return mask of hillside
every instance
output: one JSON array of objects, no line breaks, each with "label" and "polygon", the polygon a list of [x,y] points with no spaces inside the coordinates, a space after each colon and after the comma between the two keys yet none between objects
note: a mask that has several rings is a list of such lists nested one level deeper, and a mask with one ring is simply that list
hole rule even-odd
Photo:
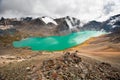
[{"label": "hillside", "polygon": [[[0,80],[52,80],[82,80],[119,80],[120,78],[120,39],[119,20],[116,19],[117,15],[116,17],[102,23],[108,25],[109,21],[115,23],[109,25],[111,30],[103,26],[97,26],[102,24],[95,21],[86,24],[84,28],[79,27],[78,29],[77,19],[71,18],[69,20],[69,17],[65,18],[56,19],[55,21],[56,21],[58,25],[56,27],[56,24],[53,20],[49,19],[52,24],[47,22],[45,23],[40,20],[42,19],[32,19],[28,18],[22,21],[15,22],[13,26],[8,25],[12,22],[8,20],[7,26],[6,24],[1,24],[0,29]],[[79,31],[81,29],[86,30],[88,29],[91,28],[90,30],[95,30],[95,31],[104,29],[103,31],[107,29],[109,33],[96,37],[91,38],[83,43],[71,48],[65,50],[59,51],[54,51],[50,52],[46,51],[33,51],[29,48],[14,48],[12,44],[13,41],[15,41],[27,38],[33,36],[39,36],[45,37],[43,36],[59,35],[63,35],[71,33],[75,31]],[[73,24],[75,28],[71,27],[72,21],[73,19],[74,24]],[[71,22],[71,23],[71,24],[68,25],[66,21]],[[5,22],[7,21],[5,20],[1,20]],[[101,28],[96,28],[96,27],[100,27]],[[46,20],[45,18],[44,21]],[[79,24],[79,19],[78,22]]]}]

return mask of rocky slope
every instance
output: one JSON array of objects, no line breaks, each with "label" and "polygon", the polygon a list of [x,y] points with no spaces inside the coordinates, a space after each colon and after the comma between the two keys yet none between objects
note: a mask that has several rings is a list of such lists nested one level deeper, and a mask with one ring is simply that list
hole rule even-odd
[{"label": "rocky slope", "polygon": [[[100,22],[92,21],[88,23],[82,27],[80,25],[80,21],[74,18],[67,17],[65,18],[55,19],[49,18],[49,19],[45,17],[33,19],[29,17],[25,18],[20,19],[22,20],[10,19],[6,19],[2,18],[0,21],[0,80],[52,80],[50,79],[57,80],[119,80],[120,78],[120,42],[119,15],[114,16],[104,22]],[[15,40],[19,40],[25,37],[32,36],[42,36],[57,35],[61,35],[79,30],[80,29],[82,30],[83,27],[83,30],[101,30],[103,29],[109,32],[109,31],[113,33],[111,33],[94,38],[92,38],[84,43],[75,47],[65,50],[66,51],[49,52],[41,51],[43,52],[37,51],[32,51],[26,48],[20,49],[13,48],[11,43]],[[100,29],[98,26],[96,25],[100,25]]]},{"label": "rocky slope", "polygon": [[7,28],[4,29],[10,29],[11,27],[15,29],[21,33],[24,34],[31,36],[35,36],[33,35],[40,36],[44,36],[55,35],[59,35],[60,33],[65,34],[66,34],[70,33],[74,31],[78,31],[78,30],[80,26],[80,20],[73,17],[69,17],[69,16],[61,18],[54,19],[49,17],[44,16],[46,17],[34,18],[34,19],[30,17],[22,18],[19,20],[15,18],[11,19],[8,18],[8,19],[1,18],[0,23],[0,29],[3,30],[2,26],[3,28],[3,26]]},{"label": "rocky slope", "polygon": [[[50,79],[56,80],[54,79],[61,80],[79,80],[81,79],[86,80],[90,79],[91,80],[113,80],[119,80],[120,78],[120,71],[116,68],[112,66],[111,65],[111,64],[105,62],[101,62],[94,59],[92,59],[88,57],[83,56],[78,52],[64,52],[66,53],[59,52],[55,52],[51,54],[48,53],[47,55],[45,54],[37,54],[37,56],[33,56],[30,58],[26,59],[22,61],[22,60],[18,62],[11,62],[7,65],[0,67],[0,79],[3,80],[16,80],[14,79],[21,80],[52,80]],[[11,59],[13,59],[12,57]]]},{"label": "rocky slope", "polygon": [[101,22],[95,21],[91,21],[83,25],[84,26],[79,29],[81,30],[93,30],[102,31],[100,30],[108,32],[114,32],[115,30],[120,28],[120,14],[117,15],[113,16],[111,16],[108,20]]},{"label": "rocky slope", "polygon": [[36,18],[29,17],[18,19],[14,18],[8,19],[10,18],[1,18],[0,23],[0,31],[1,33],[5,31],[4,30],[10,29],[11,31],[11,29],[15,30],[19,33],[26,36],[42,36],[59,35],[63,35],[68,34],[72,32],[87,30],[93,30],[100,31],[113,32],[120,28],[120,16],[119,14],[111,17],[107,20],[102,22],[92,21],[83,24],[83,22],[76,18],[68,16],[66,17],[54,19],[50,17],[45,17],[47,16]]},{"label": "rocky slope", "polygon": [[88,62],[86,62],[82,61],[81,57],[80,57],[75,53],[70,54],[69,52],[67,53],[61,57],[56,59],[47,60],[43,62],[42,69],[43,74],[45,78],[50,79],[66,80],[81,80],[79,79],[88,80],[94,80],[92,79],[98,80],[102,79],[103,80],[109,80],[113,79],[117,80],[120,79],[120,73],[112,68],[110,64],[102,62],[103,63],[93,63],[92,65]]},{"label": "rocky slope", "polygon": [[120,66],[120,60],[119,62],[120,58],[120,35],[119,37],[120,33],[118,31],[117,33],[113,33],[105,35],[104,35],[97,37],[92,38],[88,40],[84,43],[75,47],[74,47],[70,49],[68,49],[68,51],[77,50],[82,53],[82,55],[91,57],[92,58],[102,61],[108,62],[109,63],[119,68]]}]

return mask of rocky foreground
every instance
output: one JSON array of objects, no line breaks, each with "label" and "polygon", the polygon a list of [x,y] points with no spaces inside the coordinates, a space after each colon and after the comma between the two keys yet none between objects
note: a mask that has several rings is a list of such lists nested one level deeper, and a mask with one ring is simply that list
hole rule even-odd
[{"label": "rocky foreground", "polygon": [[[0,80],[120,80],[120,71],[116,68],[112,67],[111,64],[103,62],[98,61],[93,59],[93,60],[88,57],[81,56],[79,55],[80,53],[76,51],[77,52],[67,52],[63,53],[60,55],[56,57],[50,57],[50,55],[54,55],[55,56],[56,54],[42,55],[38,55],[38,56],[31,59],[29,59],[25,61],[21,62],[11,63],[0,68]],[[39,56],[41,57],[38,57]],[[44,57],[45,56],[47,57]],[[41,59],[42,58],[44,59]]]},{"label": "rocky foreground", "polygon": [[112,68],[110,64],[106,63],[103,62],[98,64],[96,63],[93,65],[89,63],[82,61],[81,57],[80,57],[75,53],[70,54],[69,52],[67,53],[61,57],[56,59],[52,59],[44,61],[42,67],[41,66],[42,70],[42,71],[44,78],[44,79],[63,80],[116,80],[120,79],[120,72],[119,72],[116,70]]}]

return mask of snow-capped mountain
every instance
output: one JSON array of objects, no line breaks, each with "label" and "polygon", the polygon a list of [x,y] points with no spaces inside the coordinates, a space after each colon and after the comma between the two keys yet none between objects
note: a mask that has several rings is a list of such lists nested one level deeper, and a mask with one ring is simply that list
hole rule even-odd
[{"label": "snow-capped mountain", "polygon": [[67,16],[65,19],[66,22],[70,30],[72,30],[72,29],[80,27],[80,20],[77,19],[72,17]]},{"label": "snow-capped mountain", "polygon": [[[25,33],[27,35],[31,34],[31,35],[35,33],[35,35],[42,34],[48,35],[52,35],[56,34],[56,35],[61,33],[63,34],[67,34],[72,32],[79,31],[80,26],[81,28],[80,20],[76,18],[68,16],[66,17],[54,19],[50,17],[45,16],[43,17],[36,18],[28,17],[22,18],[18,20],[19,19],[14,18],[10,19],[9,18],[5,19],[6,18],[1,18],[0,22],[0,26],[4,26],[2,27],[0,27],[2,29],[8,29],[8,28],[9,27],[9,29],[11,28],[9,25],[13,26],[13,29],[15,29],[22,33]],[[7,26],[8,26],[8,27],[5,27]]]},{"label": "snow-capped mountain", "polygon": [[120,14],[116,15],[111,17],[107,20],[103,22],[93,21],[91,21],[83,25],[84,26],[79,29],[81,30],[97,30],[98,31],[103,30],[107,32],[112,32],[119,28],[120,28]]},{"label": "snow-capped mountain", "polygon": [[15,29],[19,32],[23,33],[27,35],[33,35],[31,34],[38,35],[46,35],[44,36],[53,35],[60,35],[58,34],[62,35],[67,34],[73,32],[85,30],[91,30],[102,31],[100,30],[104,31],[111,32],[119,30],[120,26],[120,14],[116,15],[111,17],[107,20],[103,22],[91,21],[87,23],[82,24],[84,23],[78,19],[73,17],[68,16],[60,18],[54,19],[50,17],[45,16],[43,17],[36,18],[28,17],[22,18],[18,20],[19,19],[14,18],[8,19],[10,18],[1,18],[0,21],[0,29],[3,34],[4,29],[6,32],[8,28],[11,32],[11,29]]},{"label": "snow-capped mountain", "polygon": [[21,21],[26,23],[37,24],[42,25],[46,25],[51,24],[58,25],[54,19],[50,17],[44,16],[43,17],[35,18],[34,19],[31,17],[21,18],[20,22]]},{"label": "snow-capped mountain", "polygon": [[113,16],[108,19],[107,21],[103,22],[102,27],[103,25],[104,30],[109,31],[113,31],[117,29],[115,28],[120,28],[120,14]]},{"label": "snow-capped mountain", "polygon": [[79,31],[79,29],[81,26],[80,20],[76,18],[68,16],[67,17],[59,18],[54,20],[58,23],[58,31],[63,32],[70,32]]}]

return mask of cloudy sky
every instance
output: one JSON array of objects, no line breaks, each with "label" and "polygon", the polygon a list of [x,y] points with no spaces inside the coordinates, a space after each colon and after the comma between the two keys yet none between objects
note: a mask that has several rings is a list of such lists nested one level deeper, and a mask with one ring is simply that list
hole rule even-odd
[{"label": "cloudy sky", "polygon": [[30,16],[34,17],[43,16],[49,16],[54,18],[66,16],[70,16],[78,18],[81,20],[87,21],[92,20],[104,20],[108,18],[108,17],[113,15],[118,14],[120,13],[120,0],[0,0],[0,17],[4,16],[5,17],[21,17]]}]

